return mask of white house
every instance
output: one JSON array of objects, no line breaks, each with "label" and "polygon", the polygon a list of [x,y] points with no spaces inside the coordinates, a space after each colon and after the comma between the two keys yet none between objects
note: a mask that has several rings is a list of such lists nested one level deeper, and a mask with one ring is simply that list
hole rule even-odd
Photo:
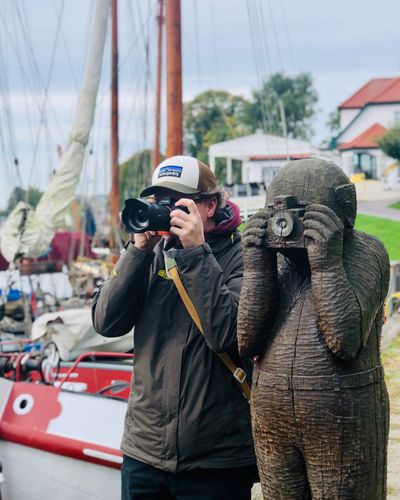
[{"label": "white house", "polygon": [[226,181],[227,185],[232,185],[232,160],[238,160],[242,162],[241,173],[242,183],[247,184],[253,183],[268,186],[278,170],[289,160],[305,158],[318,155],[319,151],[314,148],[309,142],[261,133],[250,135],[214,144],[209,147],[209,159],[210,167],[215,171],[215,162],[217,158],[224,158],[226,161]]},{"label": "white house", "polygon": [[347,174],[363,172],[367,178],[376,179],[383,178],[388,189],[400,189],[400,168],[393,168],[394,160],[386,156],[378,146],[376,140],[385,133],[386,129],[396,124],[400,124],[400,78],[383,78],[381,79],[372,79],[346,100],[339,106],[341,131],[336,138],[336,146],[340,153],[342,166]]}]

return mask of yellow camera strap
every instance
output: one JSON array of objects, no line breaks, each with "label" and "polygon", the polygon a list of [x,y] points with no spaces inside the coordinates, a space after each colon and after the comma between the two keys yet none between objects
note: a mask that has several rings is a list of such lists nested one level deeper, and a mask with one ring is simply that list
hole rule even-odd
[{"label": "yellow camera strap", "polygon": [[[176,264],[173,259],[168,259],[168,273],[172,279],[187,310],[197,327],[204,337],[206,337],[197,311],[180,278]],[[244,370],[236,365],[228,353],[216,353],[232,374],[243,395],[248,402],[250,401],[251,390],[246,378],[246,374]]]}]

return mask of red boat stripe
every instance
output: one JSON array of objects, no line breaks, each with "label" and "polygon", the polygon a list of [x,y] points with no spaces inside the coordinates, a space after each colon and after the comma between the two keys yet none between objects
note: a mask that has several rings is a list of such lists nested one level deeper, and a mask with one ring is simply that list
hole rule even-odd
[{"label": "red boat stripe", "polygon": [[1,422],[0,427],[0,439],[43,450],[48,452],[94,463],[114,468],[120,468],[122,461],[122,454],[119,450],[67,438],[39,431],[32,433],[32,429],[29,429],[5,422]]}]

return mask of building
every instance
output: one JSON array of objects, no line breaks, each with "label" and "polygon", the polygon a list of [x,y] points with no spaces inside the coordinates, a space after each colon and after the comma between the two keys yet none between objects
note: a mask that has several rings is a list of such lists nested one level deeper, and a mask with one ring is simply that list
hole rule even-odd
[{"label": "building", "polygon": [[232,169],[232,160],[239,160],[241,163],[241,177],[243,185],[246,186],[242,193],[238,192],[239,186],[235,187],[233,194],[252,194],[251,189],[251,185],[268,186],[278,170],[289,160],[305,158],[318,155],[319,151],[312,146],[309,142],[261,133],[257,133],[252,135],[241,137],[234,139],[211,145],[209,149],[209,159],[210,167],[215,171],[216,158],[222,158],[226,160],[226,183],[229,187],[233,185]]},{"label": "building", "polygon": [[384,154],[377,144],[377,139],[383,135],[388,128],[400,123],[400,78],[381,78],[371,80],[362,87],[339,106],[341,131],[335,140],[337,149],[340,153],[342,167],[349,176],[355,173],[364,173],[367,179],[384,179],[387,189],[400,189],[400,168],[393,167],[395,161]]}]

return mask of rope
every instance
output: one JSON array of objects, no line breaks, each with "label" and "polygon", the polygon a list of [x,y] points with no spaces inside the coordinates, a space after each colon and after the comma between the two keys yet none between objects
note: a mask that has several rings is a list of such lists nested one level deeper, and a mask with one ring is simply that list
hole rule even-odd
[{"label": "rope", "polygon": [[[46,81],[43,102],[40,114],[40,120],[35,142],[33,152],[32,162],[30,172],[28,179],[28,186],[30,186],[32,181],[32,177],[37,155],[38,147],[40,138],[41,128],[46,119],[45,114],[48,94],[53,70],[56,52],[59,38],[61,30],[61,23],[65,0],[62,0],[61,7],[58,16],[56,32],[55,39],[53,45],[49,68]],[[28,195],[28,189],[26,193],[26,199]]]}]

